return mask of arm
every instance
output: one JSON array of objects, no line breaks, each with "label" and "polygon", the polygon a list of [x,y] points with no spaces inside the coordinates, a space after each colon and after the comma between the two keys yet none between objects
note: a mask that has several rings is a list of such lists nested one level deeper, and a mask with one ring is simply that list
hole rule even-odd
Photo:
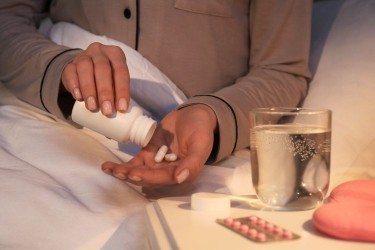
[{"label": "arm", "polygon": [[113,46],[108,46],[97,43],[93,44],[83,51],[57,45],[38,32],[37,27],[41,17],[46,16],[50,1],[44,0],[5,0],[0,2],[0,44],[4,52],[0,55],[0,80],[19,98],[39,108],[47,111],[61,118],[65,118],[70,115],[74,98],[79,101],[84,100],[87,108],[93,111],[100,107],[102,112],[106,115],[112,115],[115,106],[119,111],[126,111],[129,99],[129,76],[124,53],[120,48]]},{"label": "arm", "polygon": [[49,1],[43,0],[36,1],[18,0],[4,0],[0,2],[0,46],[3,50],[0,54],[0,80],[19,98],[39,108],[54,114],[60,117],[64,117],[57,102],[59,91],[61,77],[63,69],[74,57],[79,51],[56,45],[37,31],[37,27],[41,18],[45,16],[47,9],[48,11]]},{"label": "arm", "polygon": [[298,0],[284,1],[275,0],[271,1],[252,1],[250,8],[250,21],[249,25],[251,37],[248,74],[239,79],[231,86],[209,95],[202,95],[193,97],[186,103],[182,107],[199,103],[203,103],[211,107],[216,114],[218,121],[219,138],[215,143],[217,151],[212,153],[213,161],[218,161],[229,155],[235,150],[248,147],[249,143],[249,131],[248,114],[251,108],[277,106],[296,106],[300,104],[307,92],[307,82],[310,77],[308,66],[308,59],[310,43],[310,34],[312,7],[312,1],[302,1]]}]

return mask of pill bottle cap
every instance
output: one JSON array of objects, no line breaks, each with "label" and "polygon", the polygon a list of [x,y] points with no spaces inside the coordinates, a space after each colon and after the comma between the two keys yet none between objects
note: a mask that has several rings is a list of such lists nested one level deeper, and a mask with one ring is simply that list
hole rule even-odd
[{"label": "pill bottle cap", "polygon": [[141,146],[144,147],[148,144],[154,133],[157,126],[157,123],[152,119],[144,115],[140,116],[138,116],[135,120],[131,128],[130,132],[129,141]]}]

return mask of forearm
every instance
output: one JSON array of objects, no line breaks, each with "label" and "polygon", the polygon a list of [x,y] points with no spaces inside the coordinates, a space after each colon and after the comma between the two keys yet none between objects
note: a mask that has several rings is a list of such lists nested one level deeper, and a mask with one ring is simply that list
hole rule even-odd
[{"label": "forearm", "polygon": [[54,114],[62,117],[57,101],[62,70],[67,63],[71,61],[73,57],[77,52],[73,51],[64,52],[69,48],[56,45],[37,31],[37,23],[49,1],[2,0],[0,4],[0,46],[3,50],[0,54],[0,80],[19,98],[41,109],[46,110]]}]

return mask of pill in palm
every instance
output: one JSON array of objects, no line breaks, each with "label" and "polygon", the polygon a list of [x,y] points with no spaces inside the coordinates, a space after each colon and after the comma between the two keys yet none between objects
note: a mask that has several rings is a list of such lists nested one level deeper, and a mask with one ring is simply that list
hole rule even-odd
[{"label": "pill in palm", "polygon": [[164,157],[165,160],[170,162],[178,160],[177,159],[177,155],[173,153],[168,153],[170,154],[166,154]]},{"label": "pill in palm", "polygon": [[168,147],[166,145],[162,145],[157,152],[154,159],[155,162],[159,162],[163,161],[163,160],[165,156],[168,151]]}]

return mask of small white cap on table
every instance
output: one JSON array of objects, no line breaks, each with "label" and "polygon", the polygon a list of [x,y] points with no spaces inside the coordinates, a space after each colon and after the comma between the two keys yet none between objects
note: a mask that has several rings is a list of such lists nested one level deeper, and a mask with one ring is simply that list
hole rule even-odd
[{"label": "small white cap on table", "polygon": [[191,207],[193,210],[200,211],[218,211],[229,210],[231,206],[231,200],[230,195],[216,193],[200,192],[196,193],[191,196]]}]

